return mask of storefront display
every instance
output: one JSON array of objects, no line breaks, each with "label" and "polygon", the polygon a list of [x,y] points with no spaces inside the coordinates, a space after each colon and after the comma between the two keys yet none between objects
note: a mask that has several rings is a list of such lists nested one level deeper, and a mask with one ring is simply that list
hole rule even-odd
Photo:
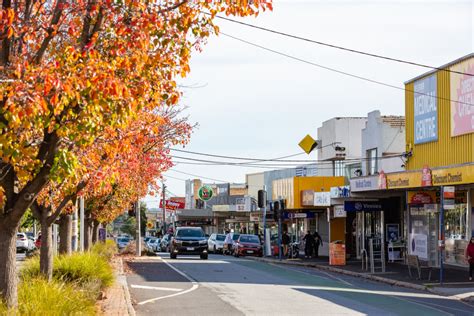
[{"label": "storefront display", "polygon": [[467,200],[467,191],[457,191],[455,194],[455,203],[453,209],[445,210],[444,214],[445,244],[445,262],[449,264],[461,265],[465,265],[464,252],[467,245],[467,239],[469,235]]}]

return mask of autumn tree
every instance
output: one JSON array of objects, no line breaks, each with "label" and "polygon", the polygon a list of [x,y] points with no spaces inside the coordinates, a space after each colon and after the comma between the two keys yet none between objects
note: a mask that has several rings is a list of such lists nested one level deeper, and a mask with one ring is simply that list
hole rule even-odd
[{"label": "autumn tree", "polygon": [[87,147],[107,127],[119,127],[139,109],[177,104],[180,95],[175,80],[176,75],[185,76],[189,71],[189,59],[193,47],[199,49],[206,38],[217,30],[212,20],[218,12],[243,16],[256,14],[263,9],[272,7],[267,1],[255,0],[250,4],[246,1],[219,1],[197,0],[192,1],[86,0],[69,1],[63,0],[3,0],[0,13],[0,144],[0,262],[0,293],[10,307],[17,303],[15,261],[15,234],[22,216],[35,200],[44,187],[52,182],[61,183],[60,175],[72,176],[71,162],[77,160],[74,149]]}]

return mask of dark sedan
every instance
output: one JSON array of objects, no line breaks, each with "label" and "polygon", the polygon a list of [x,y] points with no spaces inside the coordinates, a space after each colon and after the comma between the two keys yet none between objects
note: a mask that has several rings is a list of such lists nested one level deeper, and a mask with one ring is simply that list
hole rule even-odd
[{"label": "dark sedan", "polygon": [[263,256],[263,252],[260,240],[258,236],[256,235],[241,234],[237,240],[234,245],[234,256],[238,257],[239,256],[244,256],[248,255],[253,256],[259,256],[259,257]]},{"label": "dark sedan", "polygon": [[208,242],[202,229],[198,227],[178,227],[172,239],[170,245],[170,255],[171,259],[176,259],[178,255],[200,255],[201,259],[208,259]]}]

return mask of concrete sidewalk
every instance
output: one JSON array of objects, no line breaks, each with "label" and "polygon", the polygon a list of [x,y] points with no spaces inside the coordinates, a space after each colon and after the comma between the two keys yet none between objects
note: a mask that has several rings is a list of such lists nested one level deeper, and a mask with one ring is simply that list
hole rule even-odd
[{"label": "concrete sidewalk", "polygon": [[105,294],[105,298],[101,301],[99,303],[101,311],[104,315],[117,316],[135,316],[135,312],[132,305],[129,290],[127,284],[126,278],[123,267],[123,260],[120,256],[114,257],[113,263],[116,279],[113,285],[107,290]]},{"label": "concrete sidewalk", "polygon": [[427,271],[423,271],[422,280],[415,279],[416,271],[412,268],[413,278],[409,277],[408,269],[406,265],[399,263],[387,263],[385,273],[379,272],[372,274],[368,271],[363,270],[360,261],[348,261],[345,266],[330,266],[328,262],[328,257],[322,257],[315,259],[282,259],[281,261],[274,257],[266,257],[262,258],[256,257],[247,257],[254,260],[276,264],[310,267],[332,272],[363,278],[374,281],[386,283],[391,285],[425,291],[444,296],[450,296],[466,302],[474,303],[474,282],[469,282],[467,271],[453,268],[445,269],[444,274],[444,281],[442,285],[439,282],[439,269],[433,268],[431,281],[427,281]]}]

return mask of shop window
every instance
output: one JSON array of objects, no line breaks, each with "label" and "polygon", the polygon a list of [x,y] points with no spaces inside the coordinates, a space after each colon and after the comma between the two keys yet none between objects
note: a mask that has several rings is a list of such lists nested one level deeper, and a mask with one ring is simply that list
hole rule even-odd
[{"label": "shop window", "polygon": [[374,148],[372,149],[367,150],[366,156],[367,160],[367,175],[373,175],[377,173],[378,171],[377,149],[378,148]]},{"label": "shop window", "polygon": [[446,244],[445,253],[445,259],[446,263],[458,265],[465,265],[464,254],[465,249],[466,249],[469,236],[468,226],[467,201],[467,192],[460,191],[456,193],[456,203],[454,209],[444,211],[445,244]]}]

